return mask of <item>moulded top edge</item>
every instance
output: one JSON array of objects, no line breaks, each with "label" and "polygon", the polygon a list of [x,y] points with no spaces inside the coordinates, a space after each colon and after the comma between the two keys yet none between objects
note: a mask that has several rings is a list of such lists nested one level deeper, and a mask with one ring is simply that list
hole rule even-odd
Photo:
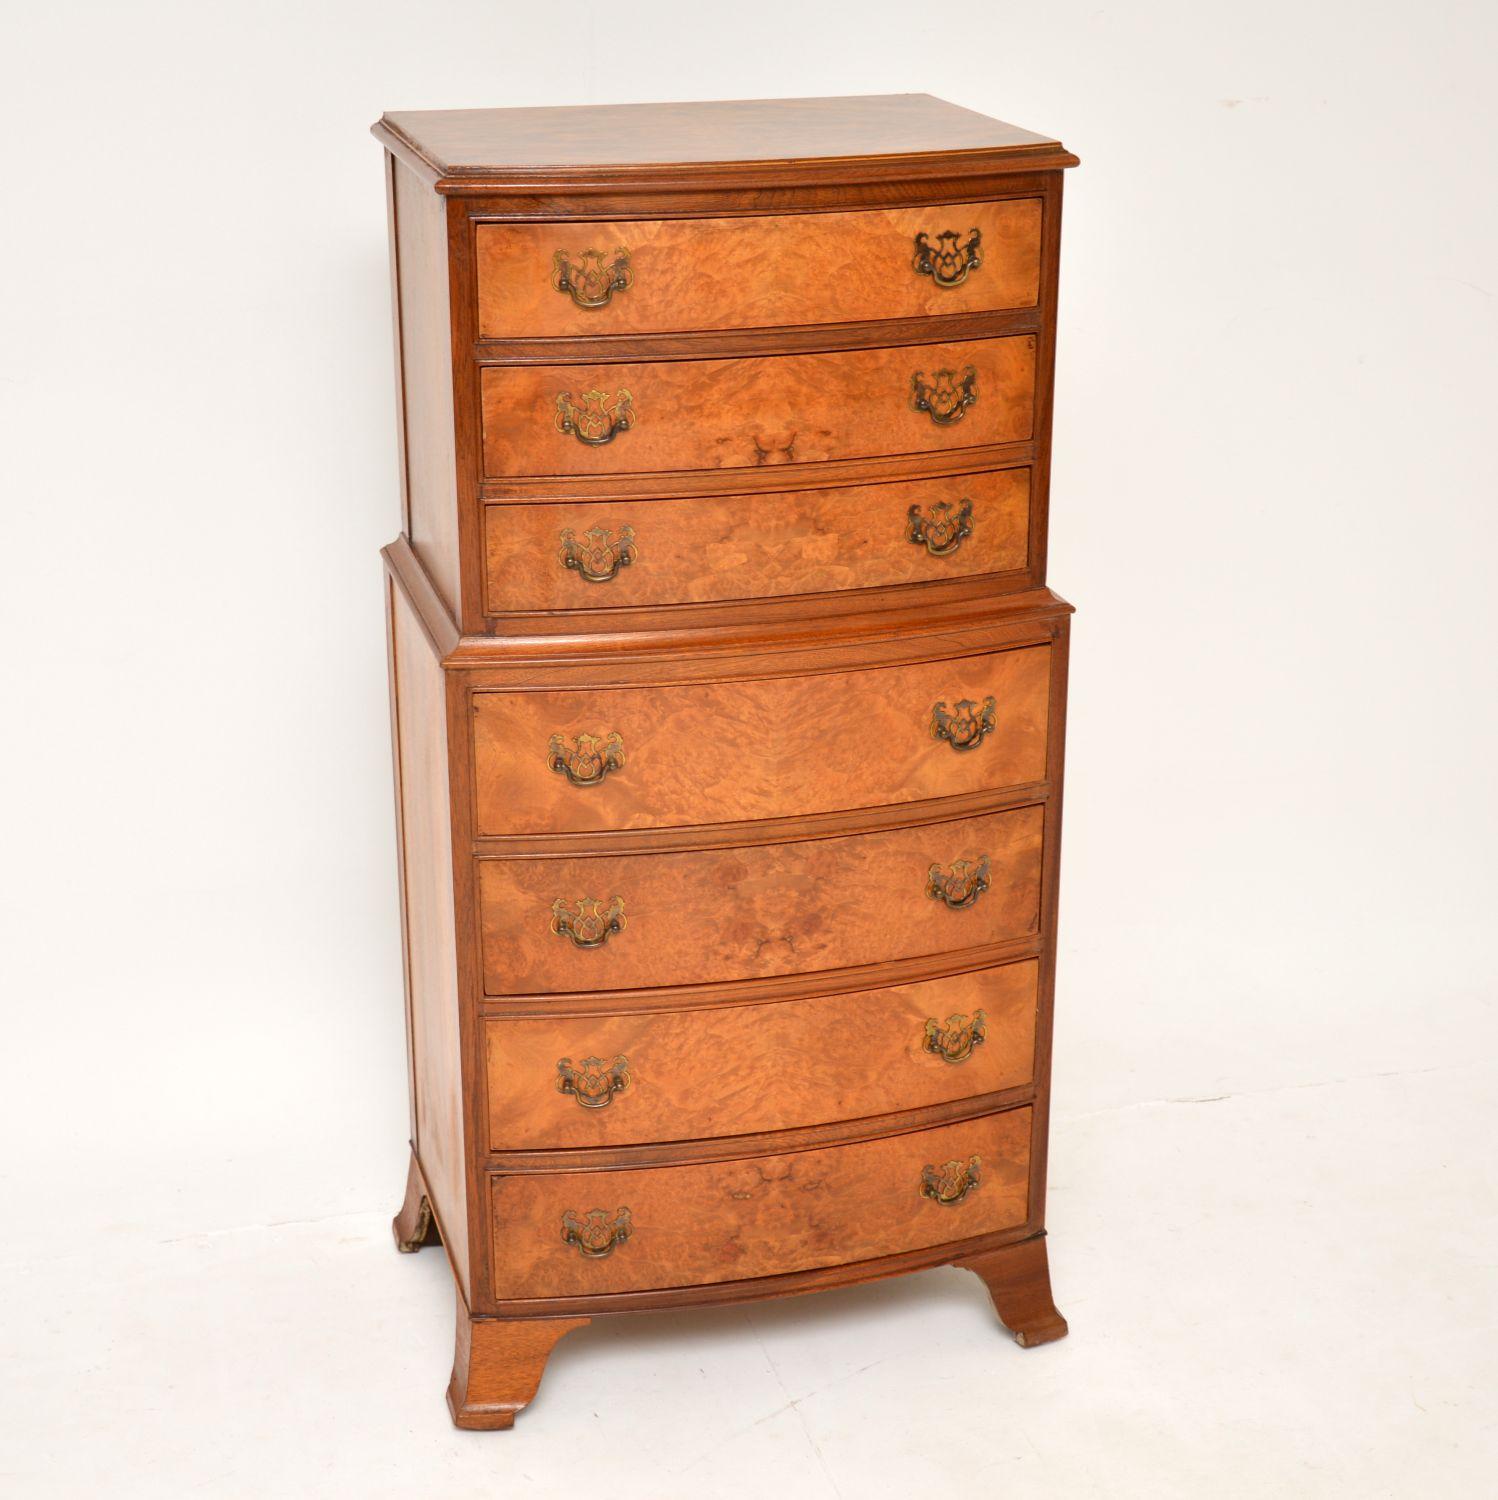
[{"label": "moulded top edge", "polygon": [[1030,171],[1067,167],[1078,160],[1057,141],[923,94],[782,100],[389,112],[372,128],[378,139],[416,166],[444,193],[464,193],[553,182],[576,187],[592,182],[614,186],[633,178],[658,184],[710,176],[729,183],[845,178],[863,172]]}]

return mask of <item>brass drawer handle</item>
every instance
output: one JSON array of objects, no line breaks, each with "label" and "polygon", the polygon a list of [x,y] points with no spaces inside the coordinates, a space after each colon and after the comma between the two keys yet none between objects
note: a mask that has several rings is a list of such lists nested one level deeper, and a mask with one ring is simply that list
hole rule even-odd
[{"label": "brass drawer handle", "polygon": [[941,501],[933,505],[929,515],[923,515],[919,505],[911,505],[907,513],[907,540],[918,546],[923,545],[932,557],[945,557],[956,552],[964,540],[972,534],[972,501],[964,497],[954,517],[951,502]]},{"label": "brass drawer handle", "polygon": [[915,251],[913,267],[916,273],[931,276],[938,287],[951,288],[961,284],[971,270],[977,270],[982,264],[980,250],[981,236],[980,229],[972,228],[965,243],[958,244],[959,232],[950,230],[936,233],[937,244],[933,245],[925,232],[916,233],[914,241]]},{"label": "brass drawer handle", "polygon": [[565,435],[571,435],[585,445],[600,446],[609,442],[619,433],[629,430],[636,418],[629,390],[620,388],[610,408],[606,392],[596,390],[584,393],[579,406],[570,391],[561,392],[556,396],[554,423],[557,431]]},{"label": "brass drawer handle", "polygon": [[633,528],[626,526],[620,529],[618,540],[613,540],[611,532],[603,527],[588,529],[581,540],[571,528],[560,531],[561,546],[559,559],[564,568],[577,572],[584,581],[591,583],[605,583],[615,578],[621,569],[630,566],[637,557]]},{"label": "brass drawer handle", "polygon": [[575,1067],[570,1058],[558,1059],[556,1087],[559,1093],[573,1096],[580,1107],[593,1110],[607,1108],[614,1096],[628,1089],[632,1080],[627,1056],[619,1053],[609,1064],[596,1057],[585,1058]]},{"label": "brass drawer handle", "polygon": [[611,936],[623,931],[627,925],[622,898],[615,896],[606,908],[599,899],[579,899],[570,904],[562,898],[556,899],[551,908],[552,915],[550,929],[555,935],[567,938],[577,948],[594,948],[603,946]]},{"label": "brass drawer handle", "polygon": [[624,745],[619,732],[611,732],[605,738],[584,733],[576,735],[571,747],[562,734],[553,734],[549,739],[547,760],[548,768],[565,775],[573,786],[589,786],[601,783],[611,771],[622,770],[625,764]]},{"label": "brass drawer handle", "polygon": [[926,1020],[922,1045],[925,1052],[938,1056],[947,1063],[956,1064],[965,1061],[986,1039],[986,1013],[980,1009],[970,1018],[960,1013],[948,1017],[944,1027],[934,1017]]},{"label": "brass drawer handle", "polygon": [[996,725],[996,699],[989,695],[980,706],[972,700],[958,700],[953,711],[948,711],[945,701],[939,701],[933,706],[930,723],[931,738],[948,742],[955,751],[962,752],[977,748]]},{"label": "brass drawer handle", "polygon": [[960,910],[972,907],[989,887],[990,859],[985,854],[975,863],[959,859],[952,864],[950,872],[944,871],[940,864],[933,864],[928,871],[926,893],[929,898],[942,901],[949,909]]},{"label": "brass drawer handle", "polygon": [[575,1246],[581,1255],[588,1258],[603,1258],[611,1254],[616,1247],[626,1242],[632,1231],[631,1211],[625,1206],[615,1210],[611,1220],[607,1210],[599,1208],[586,1211],[582,1217],[569,1210],[562,1215],[562,1237],[565,1243]]},{"label": "brass drawer handle", "polygon": [[950,369],[936,370],[933,382],[926,381],[923,371],[911,376],[911,405],[914,410],[927,413],[936,425],[951,425],[961,420],[967,409],[977,401],[975,366],[967,365],[960,374]]},{"label": "brass drawer handle", "polygon": [[981,1184],[981,1158],[975,1154],[965,1160],[951,1160],[939,1166],[927,1163],[922,1170],[919,1190],[921,1195],[947,1207],[958,1203]]},{"label": "brass drawer handle", "polygon": [[575,262],[564,249],[554,251],[552,285],[558,292],[570,295],[576,306],[586,310],[595,310],[608,305],[614,292],[627,290],[633,282],[628,248],[615,247],[612,260],[606,263],[602,251],[590,249],[581,253]]}]

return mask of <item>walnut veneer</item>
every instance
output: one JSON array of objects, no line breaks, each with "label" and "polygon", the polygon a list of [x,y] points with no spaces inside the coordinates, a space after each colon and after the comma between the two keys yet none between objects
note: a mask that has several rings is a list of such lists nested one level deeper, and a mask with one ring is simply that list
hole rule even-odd
[{"label": "walnut veneer", "polygon": [[460,1427],[506,1427],[533,1396],[556,1339],[599,1315],[796,1293],[946,1263],[974,1269],[1022,1345],[1060,1337],[1043,1236],[1069,606],[1044,587],[1061,173],[1076,160],[1055,142],[922,95],[865,98],[391,114],[374,128],[386,150],[400,403],[403,535],[385,551],[410,1061],[412,1158],[396,1243],[446,1246],[458,1293],[458,1337],[448,1405]]},{"label": "walnut veneer", "polygon": [[[999,339],[751,358],[540,366],[485,366],[479,374],[485,477],[504,479],[538,475],[609,475],[805,463],[897,452],[941,451],[1018,442],[1032,437],[1036,341],[1033,335]],[[975,398],[959,420],[936,422],[910,398],[917,381],[926,381],[954,412],[959,379]],[[570,419],[588,441],[557,442],[553,431]],[[577,415],[558,411],[564,401]]]}]

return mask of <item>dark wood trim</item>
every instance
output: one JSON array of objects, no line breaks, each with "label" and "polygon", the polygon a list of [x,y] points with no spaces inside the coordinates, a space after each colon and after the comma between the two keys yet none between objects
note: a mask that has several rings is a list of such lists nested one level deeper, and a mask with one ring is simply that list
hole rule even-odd
[{"label": "dark wood trim", "polygon": [[620,991],[557,992],[507,998],[501,995],[482,996],[480,1012],[487,1019],[666,1011],[766,1003],[885,988],[1037,958],[1041,940],[1037,934],[994,944],[841,969],[699,985]]},{"label": "dark wood trim", "polygon": [[398,161],[429,187],[435,187],[442,174],[402,133],[398,133],[380,120],[371,126],[371,132],[389,155]]},{"label": "dark wood trim", "polygon": [[1046,579],[1049,529],[1049,498],[1052,461],[1052,439],[1059,259],[1063,180],[1058,174],[1051,182],[1045,195],[1040,292],[1040,331],[1038,339],[1033,424],[1036,458],[1031,474],[1028,563],[1037,585],[1043,585]]},{"label": "dark wood trim", "polygon": [[555,196],[573,204],[572,217],[599,215],[595,199],[641,203],[641,214],[656,214],[654,205],[678,203],[695,195],[752,194],[757,204],[778,203],[775,192],[892,189],[914,195],[924,188],[944,195],[960,182],[973,197],[1002,192],[1004,182],[1016,176],[1062,171],[1079,164],[1078,157],[1059,146],[947,152],[887,157],[825,158],[792,162],[737,162],[566,168],[507,169],[501,174],[476,170],[445,172],[432,185],[443,196],[544,201]]},{"label": "dark wood trim", "polygon": [[577,223],[783,217],[905,208],[936,209],[1043,196],[1056,172],[1030,172],[987,178],[957,177],[946,180],[860,184],[857,188],[783,189],[726,198],[721,194],[667,192],[651,200],[626,195],[619,213],[603,212],[599,199],[590,202],[587,215],[542,212],[539,203],[519,194],[488,201],[465,197],[463,207],[476,224],[532,223],[539,219],[570,219]]},{"label": "dark wood trim", "polygon": [[604,187],[584,198],[564,189],[525,189],[498,196],[454,198],[472,210],[477,222],[549,222],[657,220],[780,216],[884,208],[930,208],[1035,195],[1055,171],[983,177],[957,175],[930,179],[833,185],[764,187],[753,191],[739,191],[731,197],[698,187],[660,187],[650,192]]},{"label": "dark wood trim", "polygon": [[[484,672],[484,682],[518,685],[523,669],[541,667],[553,673],[550,687],[566,686],[577,680],[573,668],[595,673],[593,685],[602,687],[620,679],[607,677],[599,668],[675,661],[696,676],[707,658],[775,657],[780,661],[755,662],[753,676],[789,675],[794,669],[789,653],[805,653],[809,664],[815,652],[845,651],[854,642],[866,648],[868,661],[904,660],[905,642],[919,654],[921,638],[952,634],[953,650],[930,656],[962,654],[956,634],[1004,624],[1016,624],[1014,644],[1045,640],[1048,621],[1070,612],[1072,607],[1047,589],[1008,595],[962,593],[925,603],[906,595],[895,606],[853,613],[778,614],[767,605],[750,606],[711,626],[699,618],[692,626],[677,626],[665,609],[661,629],[622,632],[599,620],[589,634],[576,634],[576,616],[569,611],[567,631],[551,635],[466,636],[446,655],[445,666]],[[675,680],[668,671],[656,680]]]},{"label": "dark wood trim", "polygon": [[482,509],[480,503],[483,472],[483,444],[480,373],[471,356],[472,335],[477,325],[477,266],[472,224],[456,202],[447,203],[448,258],[450,291],[450,325],[459,539],[459,598],[456,617],[462,630],[482,630],[485,568]]},{"label": "dark wood trim", "polygon": [[779,1155],[908,1134],[1033,1105],[1035,1091],[1032,1083],[995,1093],[881,1115],[770,1132],[598,1148],[541,1149],[491,1153],[488,1162],[489,1176],[605,1171],[747,1159]]},{"label": "dark wood trim", "polygon": [[1054,650],[1048,723],[1048,771],[1052,792],[1046,808],[1042,861],[1040,968],[1034,1080],[1036,1090],[1035,1119],[1030,1162],[1030,1218],[1039,1227],[1044,1229],[1048,1159],[1057,945],[1067,696],[1069,668],[1070,622],[1066,619],[1059,624]]},{"label": "dark wood trim", "polygon": [[541,503],[619,499],[667,499],[826,488],[954,476],[1032,464],[1038,452],[1033,440],[1021,443],[978,446],[939,451],[747,468],[662,471],[613,476],[538,476],[483,480],[478,489],[484,504]]},{"label": "dark wood trim", "polygon": [[580,833],[475,836],[475,857],[526,858],[604,856],[688,851],[834,837],[968,818],[1042,802],[1051,794],[1049,783],[1033,783],[1018,787],[927,800],[747,822],[687,825]]},{"label": "dark wood trim", "polygon": [[[711,848],[734,848],[782,845],[900,829],[930,827],[1024,807],[1046,806],[1045,783],[1015,789],[810,816],[710,825],[708,838],[702,839],[703,826],[601,832],[472,838],[475,859],[533,860],[617,857],[625,853],[653,854]],[[623,846],[625,837],[641,841],[632,848]]]},{"label": "dark wood trim", "polygon": [[431,159],[392,122],[382,119],[371,127],[372,134],[440,193],[447,196],[504,198],[511,194],[530,195],[565,194],[575,208],[589,213],[588,200],[596,195],[637,196],[658,201],[663,194],[702,191],[717,194],[739,190],[758,194],[771,187],[830,187],[919,183],[937,180],[972,182],[1067,169],[1080,161],[1057,142],[924,153],[811,158],[791,161],[749,160],[683,164],[649,163],[608,165],[488,168],[450,167]]},{"label": "dark wood trim", "polygon": [[[491,644],[487,666],[469,664],[470,686],[473,692],[500,691],[552,692],[560,689],[653,687],[691,683],[761,680],[865,671],[988,654],[1050,642],[1062,610],[1043,614],[1033,610],[1008,623],[993,618],[994,591],[965,591],[953,602],[975,604],[987,593],[987,610],[979,620],[941,618],[946,628],[898,632],[876,642],[877,648],[850,656],[841,643],[812,645],[804,639],[771,649],[734,653],[715,652],[679,663],[657,653],[651,632],[636,632],[634,637],[643,650],[632,654],[630,665],[613,656],[599,661],[590,674],[588,664],[573,657],[557,664],[568,671],[544,683],[528,682],[524,689],[514,685],[504,654]],[[672,662],[670,671],[651,672],[650,661]],[[698,635],[713,640],[706,621],[697,626]],[[829,632],[837,630],[836,622],[829,620]]]},{"label": "dark wood trim", "polygon": [[507,1318],[541,1318],[572,1315],[598,1316],[616,1312],[667,1310],[687,1306],[713,1306],[774,1298],[851,1285],[948,1264],[956,1264],[989,1251],[1037,1238],[1037,1225],[1026,1224],[999,1233],[885,1257],[752,1280],[730,1281],[589,1298],[507,1300],[494,1302],[484,1311]]},{"label": "dark wood trim", "polygon": [[592,621],[608,630],[635,633],[648,631],[659,622],[662,610],[672,610],[672,618],[702,630],[732,621],[736,612],[746,607],[768,610],[777,609],[803,619],[926,599],[938,602],[1034,590],[1039,585],[1029,568],[968,575],[960,579],[921,581],[824,592],[658,605],[580,607],[572,610],[536,611],[491,611],[484,620],[489,636],[503,636],[509,631],[522,636],[579,633],[580,620]]},{"label": "dark wood trim", "polygon": [[487,1104],[481,1084],[486,1075],[483,1029],[476,1002],[483,989],[482,955],[477,943],[464,940],[473,924],[464,917],[478,909],[477,875],[471,852],[474,831],[471,818],[473,761],[468,700],[460,678],[450,672],[444,674],[454,910],[460,1062],[463,1081],[463,1144],[469,1213],[468,1217],[470,1288],[475,1303],[491,1295],[491,1258],[486,1214],[475,1214],[483,1172],[484,1143],[487,1139]]},{"label": "dark wood trim", "polygon": [[406,535],[402,534],[381,552],[388,574],[400,588],[416,614],[420,625],[439,658],[445,657],[457,649],[460,642],[457,627],[444,602],[413,550]]},{"label": "dark wood trim", "polygon": [[956,1263],[977,1275],[988,1288],[996,1313],[1021,1347],[1031,1348],[1065,1337],[1069,1327],[1055,1306],[1051,1289],[1046,1241],[1043,1233],[1031,1239],[968,1257]]},{"label": "dark wood trim", "polygon": [[728,358],[769,357],[887,347],[912,346],[1032,334],[1040,331],[1040,313],[1032,308],[865,322],[642,334],[485,340],[474,343],[473,356],[482,366],[592,364],[609,362],[702,360]]},{"label": "dark wood trim", "polygon": [[[857,642],[862,663],[872,666],[941,658],[1043,642],[1072,607],[1048,588],[998,595],[980,579],[925,586],[860,591],[852,601],[839,595],[815,596],[810,604],[780,601],[702,606],[703,613],[678,616],[679,606],[628,612],[656,628],[629,630],[621,620],[578,611],[533,618],[558,625],[550,633],[463,636],[404,536],[381,551],[387,570],[399,584],[447,669],[471,671],[471,687],[543,692],[577,684],[598,687],[679,680],[721,681],[734,676],[771,677],[860,665],[846,653]],[[686,662],[689,675],[668,671],[650,677],[650,664]],[[537,684],[533,669],[539,666],[554,675]]]}]

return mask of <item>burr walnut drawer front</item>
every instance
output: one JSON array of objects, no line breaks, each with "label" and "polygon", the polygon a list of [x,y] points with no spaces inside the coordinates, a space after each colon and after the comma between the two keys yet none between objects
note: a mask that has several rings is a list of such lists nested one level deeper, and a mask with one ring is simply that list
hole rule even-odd
[{"label": "burr walnut drawer front", "polygon": [[1027,440],[1033,432],[1035,336],[1024,336],[814,354],[636,363],[484,367],[480,375],[485,474],[494,478],[607,474],[728,468],[946,450]]},{"label": "burr walnut drawer front", "polygon": [[478,225],[475,237],[480,337],[502,338],[724,329],[967,313],[1035,306],[1039,283],[1042,205],[1036,197],[985,203],[779,217]]},{"label": "burr walnut drawer front", "polygon": [[1041,806],[879,832],[770,844],[650,854],[479,858],[479,912],[485,992],[499,996],[682,985],[820,971],[981,947],[1038,933],[1043,819]]},{"label": "burr walnut drawer front", "polygon": [[1038,964],[1029,961],[870,991],[723,1008],[582,1015],[565,1018],[488,1019],[485,1023],[490,1150],[500,1151],[620,1145],[766,1132],[858,1119],[977,1097],[1027,1085],[1033,1076]]},{"label": "burr walnut drawer front", "polygon": [[739,1280],[867,1260],[1013,1229],[1027,1221],[1032,1111],[1022,1108],[950,1125],[873,1140],[774,1155],[680,1166],[492,1176],[491,1181],[494,1277],[513,1298],[567,1297]]},{"label": "burr walnut drawer front", "polygon": [[685,499],[488,505],[485,512],[485,580],[487,612],[678,604],[886,587],[987,574],[1015,573],[1014,588],[1027,585],[1030,469],[1017,468],[896,483]]},{"label": "burr walnut drawer front", "polygon": [[1052,649],[1036,646],[911,665],[833,674],[660,687],[556,692],[475,691],[473,699],[476,828],[481,835],[591,831],[727,822],[889,805],[1040,782],[1045,776]]}]

